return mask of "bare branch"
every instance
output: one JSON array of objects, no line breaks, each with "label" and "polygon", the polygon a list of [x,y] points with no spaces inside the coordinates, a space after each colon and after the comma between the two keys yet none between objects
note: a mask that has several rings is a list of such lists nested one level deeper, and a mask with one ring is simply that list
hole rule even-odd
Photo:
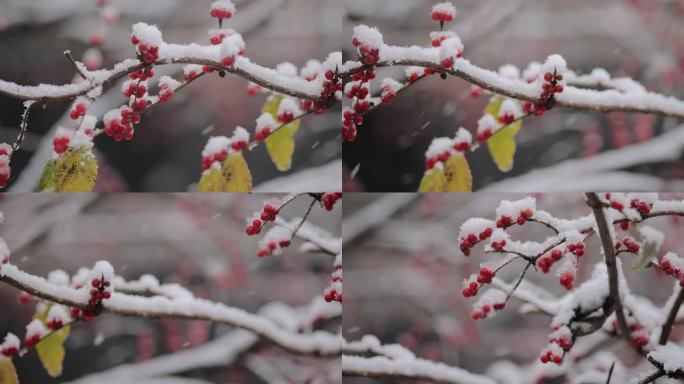
[{"label": "bare branch", "polygon": [[678,314],[681,307],[684,302],[684,288],[680,288],[679,294],[677,296],[670,309],[666,320],[662,327],[659,342],[660,345],[664,345],[666,344]]}]

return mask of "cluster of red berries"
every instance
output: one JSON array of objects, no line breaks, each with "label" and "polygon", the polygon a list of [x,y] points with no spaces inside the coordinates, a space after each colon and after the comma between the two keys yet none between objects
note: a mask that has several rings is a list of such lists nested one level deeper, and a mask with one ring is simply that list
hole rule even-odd
[{"label": "cluster of red berries", "polygon": [[227,150],[223,150],[219,152],[209,156],[206,156],[202,157],[201,164],[202,170],[205,171],[211,167],[214,162],[220,162],[222,163],[228,156],[228,152]]},{"label": "cluster of red berries", "polygon": [[0,146],[0,188],[4,188],[7,184],[10,178],[11,174],[10,161],[10,157],[13,151],[12,147],[6,143],[2,143]]},{"label": "cluster of red berries", "polygon": [[153,77],[154,75],[154,71],[152,67],[144,67],[146,68],[141,68],[134,71],[129,74],[130,79],[135,80],[145,81]]},{"label": "cluster of red berries", "polygon": [[145,84],[141,82],[131,81],[124,85],[123,93],[126,98],[131,98],[129,97],[134,96],[137,98],[141,98],[147,94],[147,88]]},{"label": "cluster of red berries", "polygon": [[342,130],[342,137],[344,142],[351,142],[355,140],[357,135],[357,126],[363,124],[363,115],[355,113],[352,109],[346,108],[343,113]]},{"label": "cluster of red berries", "polygon": [[3,356],[8,358],[17,355],[19,352],[19,348],[15,345],[8,345],[3,347],[0,351],[0,352]]},{"label": "cluster of red berries", "polygon": [[486,240],[488,238],[493,234],[493,228],[487,228],[477,235],[472,233],[471,233],[464,237],[460,238],[460,249],[467,258],[471,253],[471,249],[480,241]]},{"label": "cluster of red berries", "polygon": [[643,201],[637,198],[635,198],[630,201],[630,207],[639,211],[641,215],[646,215],[650,214],[651,211],[653,206],[653,203],[645,201]]},{"label": "cluster of red berries", "polygon": [[74,104],[71,109],[70,112],[70,118],[74,120],[76,120],[84,116],[85,116],[86,112],[88,108],[88,103],[82,99],[78,99]]},{"label": "cluster of red berries", "polygon": [[231,148],[235,151],[241,151],[247,148],[249,144],[247,141],[243,140],[237,140],[231,142]]},{"label": "cluster of red berries", "polygon": [[485,267],[481,267],[481,268],[477,277],[477,282],[484,285],[485,284],[491,284],[492,281],[495,276],[495,272],[489,268]]},{"label": "cluster of red berries", "polygon": [[159,47],[150,45],[140,40],[137,36],[133,35],[131,38],[131,43],[135,46],[138,53],[139,59],[145,63],[150,64],[154,62],[159,59]]},{"label": "cluster of red berries", "polygon": [[666,274],[670,275],[676,278],[680,282],[680,286],[684,289],[684,271],[681,267],[684,263],[677,257],[672,254],[668,254],[661,260],[660,265]]},{"label": "cluster of red berries", "polygon": [[328,302],[336,301],[341,303],[343,302],[342,285],[342,264],[335,264],[335,270],[331,276],[331,280],[330,284],[326,288],[324,294],[324,299]]},{"label": "cluster of red berries", "polygon": [[320,96],[320,101],[314,104],[312,100],[304,100],[302,103],[302,108],[308,111],[313,108],[316,114],[321,114],[327,110],[329,105],[330,101],[334,99],[337,92],[342,91],[343,85],[336,72],[332,70],[327,70],[324,75],[325,78],[322,84],[322,90]]},{"label": "cluster of red berries", "polygon": [[630,335],[630,342],[633,347],[637,349],[648,345],[650,337],[650,331],[645,327],[638,323],[629,325]]},{"label": "cluster of red berries", "polygon": [[449,3],[442,3],[433,7],[431,15],[432,19],[441,23],[450,22],[454,20],[455,16],[455,8]]},{"label": "cluster of red berries", "polygon": [[574,273],[571,271],[565,271],[560,274],[559,278],[559,282],[562,286],[568,290],[572,289],[573,287],[573,283],[576,277]]},{"label": "cluster of red berries", "polygon": [[380,60],[380,52],[378,48],[368,46],[362,42],[355,38],[352,41],[353,46],[357,48],[360,57],[365,65],[372,65],[377,64]]},{"label": "cluster of red berries", "polygon": [[465,287],[463,288],[462,293],[464,297],[472,297],[476,296],[479,289],[479,287],[478,283],[474,281],[469,281],[471,282],[467,282]]},{"label": "cluster of red berries", "polygon": [[560,337],[551,339],[548,346],[546,350],[544,350],[540,356],[540,361],[545,364],[550,363],[550,362],[559,365],[563,362],[564,352],[567,352],[572,346],[572,341],[566,336],[562,336]]},{"label": "cluster of red berries", "polygon": [[[516,222],[519,225],[524,225],[527,220],[531,219],[534,215],[533,210],[529,209],[525,209],[519,212]],[[513,218],[507,215],[503,215],[497,219],[496,224],[497,228],[506,228],[513,224]]]},{"label": "cluster of red berries", "polygon": [[626,237],[621,240],[617,240],[615,246],[616,251],[626,250],[630,252],[635,254],[639,252],[640,246],[638,242],[633,238],[628,236],[629,237]]},{"label": "cluster of red berries", "polygon": [[440,154],[436,156],[426,158],[425,161],[424,165],[425,167],[425,171],[428,171],[432,169],[439,163],[444,163],[448,160],[451,155],[450,151],[445,151]]},{"label": "cluster of red berries", "polygon": [[64,153],[68,148],[70,143],[70,137],[67,135],[56,136],[53,139],[53,148],[55,153],[60,154]]},{"label": "cluster of red berries", "polygon": [[471,143],[467,141],[459,141],[461,142],[456,142],[454,145],[454,149],[459,152],[465,152],[470,151],[471,147]]},{"label": "cluster of red berries", "polygon": [[496,251],[503,251],[504,248],[507,242],[504,238],[503,240],[496,241],[492,241],[491,244],[492,249],[493,249]]},{"label": "cluster of red berries", "polygon": [[580,257],[584,255],[585,251],[585,247],[584,243],[580,242],[575,242],[577,243],[569,243],[567,246],[567,251],[572,253],[578,257]]},{"label": "cluster of red berries", "polygon": [[356,97],[351,109],[345,109],[343,113],[343,118],[342,131],[343,141],[355,141],[357,133],[357,127],[363,124],[363,115],[367,112],[374,106],[373,102],[366,98],[368,95],[368,87],[362,86],[376,78],[376,72],[373,70],[367,70],[352,74],[352,81],[358,84],[351,87],[351,90],[347,93],[347,97],[352,98]]},{"label": "cluster of red berries", "polygon": [[260,233],[263,227],[263,223],[261,219],[257,218],[252,218],[254,219],[248,220],[247,225],[245,230],[247,234],[247,235],[252,236]]},{"label": "cluster of red berries", "polygon": [[328,211],[332,211],[337,201],[338,201],[343,198],[341,197],[343,196],[342,192],[329,192],[322,195],[320,203]]},{"label": "cluster of red berries", "polygon": [[257,257],[265,257],[270,255],[279,248],[288,248],[291,244],[291,240],[287,239],[282,239],[278,241],[269,241],[266,246],[262,248],[257,251]]},{"label": "cluster of red berries", "polygon": [[120,141],[124,140],[129,141],[132,139],[134,132],[133,124],[138,124],[140,121],[140,114],[127,107],[122,107],[120,110],[120,118],[116,118],[105,122],[104,129],[105,135],[113,137],[115,141]]},{"label": "cluster of red berries", "polygon": [[[89,321],[101,311],[102,307],[102,301],[111,298],[111,291],[107,289],[112,284],[102,277],[103,278],[96,278],[91,281],[91,287],[89,300],[86,308],[80,311],[80,320]],[[72,308],[72,318],[79,318],[73,316],[76,308]]]},{"label": "cluster of red berries", "polygon": [[164,83],[162,83],[161,85],[160,83],[159,101],[163,103],[164,103],[171,99],[171,98],[174,94],[174,90],[170,88],[168,84]]},{"label": "cluster of red berries", "polygon": [[211,4],[210,12],[210,16],[214,18],[221,19],[230,19],[235,12],[235,7],[231,1],[222,0],[224,1],[216,1]]},{"label": "cluster of red berries", "polygon": [[541,102],[535,103],[528,101],[523,102],[522,107],[523,113],[528,114],[533,114],[536,116],[542,116],[545,112],[545,111],[550,109],[554,106],[555,98],[554,100],[555,95],[564,92],[564,86],[558,82],[563,81],[563,75],[549,72],[544,74],[544,82],[542,85],[542,92],[540,96]]},{"label": "cluster of red berries", "polygon": [[386,87],[383,87],[380,95],[382,103],[386,105],[390,104],[396,98],[397,94],[397,92],[392,88],[388,86],[384,86]]},{"label": "cluster of red berries", "polygon": [[511,113],[505,113],[507,114],[502,114],[498,119],[501,124],[505,125],[509,125],[513,123],[516,119],[515,115]]},{"label": "cluster of red berries", "polygon": [[267,222],[267,221],[274,222],[279,212],[279,208],[271,204],[265,204],[263,208],[260,216],[262,221]]},{"label": "cluster of red berries", "polygon": [[559,248],[555,248],[538,258],[537,265],[544,273],[548,273],[553,264],[558,261],[563,257],[563,253]]},{"label": "cluster of red berries", "polygon": [[480,310],[476,310],[471,313],[471,319],[476,320],[484,319],[492,310],[497,311],[503,310],[505,307],[505,302],[497,302],[492,304],[486,304],[482,305]]}]

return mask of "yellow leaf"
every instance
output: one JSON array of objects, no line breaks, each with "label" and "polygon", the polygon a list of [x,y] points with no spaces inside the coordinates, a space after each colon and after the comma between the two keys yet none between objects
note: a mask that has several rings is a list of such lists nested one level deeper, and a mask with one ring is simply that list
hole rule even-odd
[{"label": "yellow leaf", "polygon": [[2,359],[0,362],[0,384],[19,384],[19,380],[12,360],[10,359]]},{"label": "yellow leaf", "polygon": [[[294,135],[299,129],[301,122],[298,118],[290,123],[280,128],[265,140],[266,148],[273,162],[279,171],[288,171],[291,167],[292,158],[295,148]],[[262,113],[269,113],[277,122],[277,113],[282,97],[273,95],[269,98],[262,109]]]},{"label": "yellow leaf", "polygon": [[203,173],[198,184],[197,191],[200,192],[224,192],[225,184],[220,170],[213,167]]},{"label": "yellow leaf", "polygon": [[55,160],[50,160],[45,166],[43,172],[39,181],[38,190],[40,192],[56,192],[56,187],[55,176],[56,164],[57,164]]},{"label": "yellow leaf", "polygon": [[221,171],[225,185],[225,189],[224,192],[252,192],[252,177],[247,164],[242,154],[238,152],[232,154],[225,160]]},{"label": "yellow leaf", "polygon": [[[62,371],[62,366],[65,355],[64,343],[70,334],[70,326],[65,326],[54,332],[42,340],[36,345],[36,349],[39,359],[46,370],[51,377],[57,377],[61,375]],[[52,304],[43,306],[39,306],[33,318],[40,320],[45,324]],[[42,312],[39,308],[43,308]]]},{"label": "yellow leaf", "polygon": [[68,337],[70,332],[70,326],[65,326],[46,337],[36,345],[36,351],[43,366],[51,377],[57,377],[61,375],[62,371],[62,366],[65,355],[64,343]]},{"label": "yellow leaf", "polygon": [[[517,146],[515,139],[522,126],[522,119],[496,132],[492,137],[487,140],[487,145],[490,153],[499,170],[503,172],[509,172],[512,168]],[[498,120],[499,111],[504,98],[496,95],[485,109],[485,114],[491,114],[494,118]]]},{"label": "yellow leaf", "polygon": [[447,180],[444,173],[441,169],[434,168],[426,172],[422,180],[419,188],[419,192],[447,192]]},{"label": "yellow leaf", "polygon": [[460,154],[458,154],[450,157],[447,161],[444,167],[444,173],[447,184],[446,190],[449,192],[472,192],[472,174],[468,163],[464,156]]},{"label": "yellow leaf", "polygon": [[57,192],[92,192],[98,173],[98,167],[96,159],[91,149],[83,148],[77,149],[70,149],[60,155],[56,161],[55,178],[55,188]]}]

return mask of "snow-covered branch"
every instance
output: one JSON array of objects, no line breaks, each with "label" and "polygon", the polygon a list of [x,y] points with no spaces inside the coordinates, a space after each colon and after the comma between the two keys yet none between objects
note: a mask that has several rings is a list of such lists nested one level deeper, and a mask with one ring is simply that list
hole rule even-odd
[{"label": "snow-covered branch", "polygon": [[[205,320],[242,328],[289,351],[296,353],[326,356],[339,354],[341,346],[341,337],[320,330],[309,334],[299,334],[282,329],[273,321],[224,304],[184,295],[176,298],[159,296],[147,297],[116,292],[116,286],[108,299],[102,301],[102,310],[126,316],[157,318],[173,318],[193,320]],[[1,271],[0,280],[33,296],[55,303],[84,310],[89,310],[89,290],[57,285],[37,276],[22,271],[12,264],[4,264]]]}]

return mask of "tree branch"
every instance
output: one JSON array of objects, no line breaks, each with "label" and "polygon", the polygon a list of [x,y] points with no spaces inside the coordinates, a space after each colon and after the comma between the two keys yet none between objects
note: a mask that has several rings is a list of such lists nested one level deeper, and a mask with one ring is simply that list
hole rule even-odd
[{"label": "tree branch", "polygon": [[[514,99],[528,101],[535,103],[543,103],[539,96],[541,92],[534,85],[525,83],[521,80],[512,80],[504,78],[493,72],[479,67],[464,59],[458,59],[455,69],[446,70],[439,63],[439,50],[433,48],[385,46],[383,50],[391,53],[392,59],[383,60],[381,51],[381,61],[375,67],[412,66],[428,68],[460,78],[472,84],[496,94]],[[630,92],[622,93],[614,90],[594,91],[568,86],[563,93],[556,95],[555,100],[555,106],[577,110],[597,111],[606,113],[619,111],[644,113],[684,118],[684,102],[675,98],[639,90],[639,101],[631,97]],[[353,74],[367,69],[358,62],[347,62],[344,66],[344,71],[340,73],[340,78],[347,79]],[[592,98],[581,102],[574,101],[575,96],[584,92],[591,92]],[[431,61],[426,61],[425,56],[431,57]]]},{"label": "tree branch", "polygon": [[609,290],[612,301],[611,306],[615,312],[622,335],[628,343],[631,343],[630,332],[625,316],[619,290],[619,277],[615,253],[615,248],[610,233],[603,206],[596,193],[586,193],[588,204],[593,211],[603,248],[609,279]]},{"label": "tree branch", "polygon": [[[330,356],[339,355],[341,348],[341,340],[339,336],[327,332],[319,331],[309,334],[294,333],[280,327],[272,320],[223,304],[197,298],[174,299],[160,296],[146,297],[125,294],[115,291],[109,299],[102,302],[104,311],[126,316],[153,318],[172,318],[192,320],[204,320],[245,329],[293,353],[320,356]],[[71,307],[86,309],[88,304],[88,291],[54,285],[41,278],[22,271],[12,264],[2,265],[0,281],[4,282],[41,299]]]}]

